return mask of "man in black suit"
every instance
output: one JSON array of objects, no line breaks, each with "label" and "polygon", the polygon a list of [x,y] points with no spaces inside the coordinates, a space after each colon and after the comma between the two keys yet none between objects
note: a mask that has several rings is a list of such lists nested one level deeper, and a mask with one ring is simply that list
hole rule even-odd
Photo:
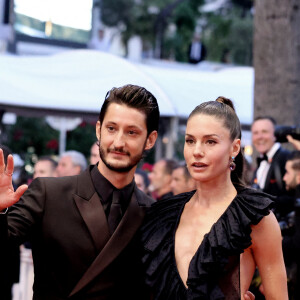
[{"label": "man in black suit", "polygon": [[[19,246],[14,244],[9,243],[5,249],[6,253],[4,254],[6,258],[2,262],[0,273],[0,282],[1,300],[12,300],[12,288],[13,284],[19,282],[20,266],[20,253]],[[8,155],[11,154],[11,150],[5,145],[0,145],[0,147],[3,151],[4,161],[6,164]]]},{"label": "man in black suit", "polygon": [[255,118],[251,128],[253,145],[259,154],[257,161],[257,168],[254,174],[253,181],[252,180],[253,185],[257,187],[263,191],[276,197],[275,202],[275,212],[278,219],[285,215],[293,209],[292,198],[288,195],[283,178],[285,171],[285,165],[290,152],[287,150],[281,147],[280,143],[276,142],[275,131],[276,122],[272,117],[266,116]]},{"label": "man in black suit", "polygon": [[172,173],[174,169],[177,165],[176,161],[172,159],[161,159],[154,164],[152,172],[149,174],[150,184],[150,190],[155,193],[156,198],[157,202],[168,198],[173,196],[171,185],[172,179]]},{"label": "man in black suit", "polygon": [[[274,196],[275,205],[274,212],[278,220],[281,221],[293,208],[293,202],[292,197],[289,196],[284,183],[283,178],[285,171],[285,165],[289,152],[281,147],[280,143],[276,142],[275,131],[276,122],[272,117],[266,116],[256,117],[251,127],[252,137],[252,143],[259,155],[257,158],[257,166],[252,181],[252,186]],[[259,273],[255,273],[250,289],[255,295],[257,300],[261,300],[266,298],[260,292],[261,287],[257,287],[256,283],[260,281]]]},{"label": "man in black suit", "polygon": [[201,38],[199,34],[195,34],[191,43],[188,48],[188,57],[189,63],[196,64],[202,61],[206,58],[206,48],[204,44],[202,43]]},{"label": "man in black suit", "polygon": [[286,163],[286,172],[283,178],[286,184],[287,189],[294,192],[294,225],[290,235],[284,236],[282,246],[283,244],[283,252],[285,260],[288,265],[292,264],[296,265],[296,272],[292,273],[290,277],[290,281],[289,288],[290,299],[300,299],[300,259],[299,255],[300,247],[300,151],[295,151],[290,154]]},{"label": "man in black suit", "polygon": [[154,146],[157,136],[159,117],[159,110],[156,98],[144,88],[132,84],[109,90],[102,106],[96,128],[96,134],[99,142],[100,162],[79,175],[60,178],[38,178],[33,181],[28,189],[23,185],[14,192],[12,188],[13,158],[9,155],[6,169],[3,159],[3,154],[0,149],[0,252],[2,253],[8,239],[20,243],[30,239],[32,244],[35,278],[33,289],[34,293],[33,299],[37,300],[88,299],[92,300],[111,299],[130,299],[135,300],[148,299],[142,284],[143,277],[141,271],[139,256],[138,229],[142,223],[146,210],[154,201],[137,188],[133,179],[136,167],[145,152]]}]

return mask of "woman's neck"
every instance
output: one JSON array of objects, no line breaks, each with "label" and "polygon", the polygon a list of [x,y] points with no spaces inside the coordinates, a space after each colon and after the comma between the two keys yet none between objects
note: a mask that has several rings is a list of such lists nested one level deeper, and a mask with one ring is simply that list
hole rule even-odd
[{"label": "woman's neck", "polygon": [[230,176],[228,179],[222,180],[218,182],[216,180],[205,182],[197,182],[197,191],[193,200],[204,206],[209,206],[214,203],[225,201],[230,201],[236,196],[237,192],[232,182],[231,181]]}]

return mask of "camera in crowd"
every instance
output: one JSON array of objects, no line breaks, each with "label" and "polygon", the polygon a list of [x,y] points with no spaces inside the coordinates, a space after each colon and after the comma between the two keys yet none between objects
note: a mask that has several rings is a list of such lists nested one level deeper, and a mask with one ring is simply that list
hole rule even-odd
[{"label": "camera in crowd", "polygon": [[299,140],[300,140],[300,126],[284,126],[280,125],[282,126],[276,126],[275,131],[275,135],[277,142],[283,143],[288,142],[287,138],[286,137],[287,135],[291,135],[294,139]]}]

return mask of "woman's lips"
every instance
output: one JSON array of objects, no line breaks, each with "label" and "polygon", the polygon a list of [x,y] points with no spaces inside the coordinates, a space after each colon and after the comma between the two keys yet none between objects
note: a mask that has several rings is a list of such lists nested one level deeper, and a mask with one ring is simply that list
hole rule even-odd
[{"label": "woman's lips", "polygon": [[201,169],[207,167],[208,165],[204,163],[198,162],[194,162],[192,165],[192,167]]}]

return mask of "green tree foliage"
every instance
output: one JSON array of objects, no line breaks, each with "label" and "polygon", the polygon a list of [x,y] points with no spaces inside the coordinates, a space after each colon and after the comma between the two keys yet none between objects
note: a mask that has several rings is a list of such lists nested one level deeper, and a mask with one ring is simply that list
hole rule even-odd
[{"label": "green tree foliage", "polygon": [[34,152],[38,155],[48,155],[57,154],[58,146],[58,132],[53,129],[46,123],[44,119],[38,118],[18,117],[16,124],[8,128],[8,145],[13,152],[21,155],[27,153],[28,149],[34,147]]},{"label": "green tree foliage", "polygon": [[[196,19],[199,15],[198,6],[203,3],[203,0],[155,0],[151,1],[143,0],[101,0],[100,4],[101,10],[101,18],[103,23],[108,26],[113,26],[119,28],[125,47],[131,35],[139,35],[142,39],[144,46],[150,45],[151,48],[158,50],[159,57],[164,58],[174,56],[179,60],[185,60],[185,49],[181,49],[180,45],[184,45],[190,41],[193,32],[195,28]],[[168,29],[171,24],[176,25],[176,35],[168,36]]]},{"label": "green tree foliage", "polygon": [[225,14],[209,14],[207,17],[207,23],[204,32],[204,43],[206,44],[208,51],[207,59],[212,61],[237,64],[240,65],[252,65],[252,56],[253,34],[253,16],[248,12],[245,16],[243,12],[241,14],[242,8],[233,8]]},{"label": "green tree foliage", "polygon": [[94,123],[89,123],[83,122],[75,129],[67,133],[67,142],[66,146],[67,150],[76,150],[82,153],[88,158],[90,155],[90,148],[93,143],[97,140],[96,135],[95,126],[97,125]]},{"label": "green tree foliage", "polygon": [[[24,158],[29,152],[33,155],[41,156],[44,155],[57,155],[59,146],[59,132],[51,128],[46,122],[44,118],[38,118],[18,117],[16,124],[8,128],[8,140],[7,144],[12,151],[19,154]],[[67,132],[67,137],[66,150],[76,150],[81,152],[88,158],[90,154],[90,148],[96,139],[95,130],[95,124],[83,122],[75,130]]]},{"label": "green tree foliage", "polygon": [[193,36],[195,30],[197,17],[199,17],[199,12],[198,7],[202,1],[185,1],[178,6],[174,12],[174,15],[172,19],[173,22],[176,26],[176,32],[173,38],[173,46],[174,56],[176,60],[184,62],[188,60],[188,48]]}]

